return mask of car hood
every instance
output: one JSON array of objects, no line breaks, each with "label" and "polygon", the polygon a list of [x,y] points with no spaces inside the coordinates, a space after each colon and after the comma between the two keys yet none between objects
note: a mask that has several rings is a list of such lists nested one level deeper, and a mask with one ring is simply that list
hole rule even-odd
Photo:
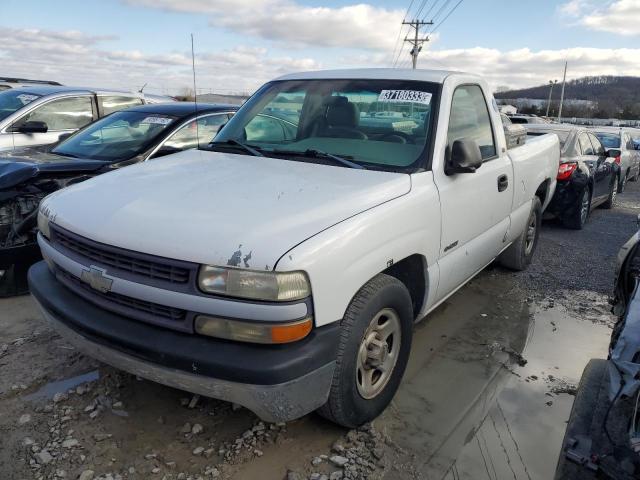
[{"label": "car hood", "polygon": [[48,174],[69,174],[89,172],[94,171],[108,164],[108,162],[87,159],[71,158],[36,149],[25,149],[0,156],[0,190],[14,187],[38,177]]},{"label": "car hood", "polygon": [[273,269],[280,257],[297,244],[331,226],[363,211],[408,193],[411,187],[410,175],[405,174],[363,170],[270,158],[190,150],[108,173],[57,192],[43,201],[59,225],[78,234],[102,243],[165,257],[214,265],[233,265],[258,269]]}]

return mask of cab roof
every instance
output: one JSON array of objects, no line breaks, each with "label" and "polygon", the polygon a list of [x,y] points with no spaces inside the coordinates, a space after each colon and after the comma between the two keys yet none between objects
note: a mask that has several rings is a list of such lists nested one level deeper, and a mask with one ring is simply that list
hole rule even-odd
[{"label": "cab roof", "polygon": [[330,70],[312,71],[288,74],[275,79],[278,80],[301,80],[324,79],[382,79],[405,80],[413,80],[437,83],[443,83],[448,76],[457,75],[471,76],[481,78],[476,75],[458,71],[415,69],[381,68],[367,68],[365,69],[352,69]]}]

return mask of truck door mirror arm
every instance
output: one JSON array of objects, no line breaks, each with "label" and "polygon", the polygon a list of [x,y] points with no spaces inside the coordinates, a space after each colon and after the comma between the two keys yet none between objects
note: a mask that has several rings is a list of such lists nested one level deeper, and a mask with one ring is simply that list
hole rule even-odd
[{"label": "truck door mirror arm", "polygon": [[451,147],[447,147],[446,155],[445,170],[445,175],[451,175],[459,173],[473,173],[483,164],[482,155],[479,146],[474,140],[462,138],[454,141]]}]

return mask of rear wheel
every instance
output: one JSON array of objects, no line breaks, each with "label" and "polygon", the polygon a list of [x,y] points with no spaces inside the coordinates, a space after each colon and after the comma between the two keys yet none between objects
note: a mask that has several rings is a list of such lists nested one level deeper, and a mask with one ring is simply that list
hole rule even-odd
[{"label": "rear wheel", "polygon": [[539,197],[534,197],[529,217],[525,229],[512,245],[507,248],[500,256],[498,260],[500,264],[507,268],[519,271],[526,269],[531,262],[537,245],[541,226],[542,214],[542,206]]},{"label": "rear wheel", "polygon": [[617,187],[619,179],[617,175],[612,185],[607,200],[602,206],[605,209],[612,209],[615,205],[615,201],[616,203],[618,189]]},{"label": "rear wheel", "polygon": [[411,297],[406,287],[396,278],[383,274],[379,274],[362,287],[352,300],[341,323],[342,329],[332,384],[327,402],[317,411],[320,415],[336,423],[350,428],[354,428],[374,419],[387,407],[397,390],[407,364],[411,345],[413,317]]},{"label": "rear wheel", "polygon": [[574,209],[573,213],[567,216],[562,219],[564,226],[571,229],[580,230],[584,227],[590,212],[591,196],[589,188],[585,188],[579,200],[579,202]]}]

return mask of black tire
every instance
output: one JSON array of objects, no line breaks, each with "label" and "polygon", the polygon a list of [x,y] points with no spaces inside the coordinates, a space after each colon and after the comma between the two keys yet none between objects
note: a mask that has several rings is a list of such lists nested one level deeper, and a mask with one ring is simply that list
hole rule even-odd
[{"label": "black tire", "polygon": [[638,171],[634,176],[629,179],[629,180],[633,182],[637,182],[639,177],[640,177],[640,171]]},{"label": "black tire", "polygon": [[[500,264],[507,268],[518,271],[525,270],[531,262],[538,242],[542,218],[542,205],[540,199],[536,196],[533,200],[529,217],[525,229],[519,237],[499,256],[498,260]],[[531,228],[533,228],[533,238],[531,238]]]},{"label": "black tire", "polygon": [[555,480],[576,480],[580,479],[587,480],[596,479],[597,475],[592,471],[566,458],[566,450],[571,447],[572,440],[582,437],[592,440],[592,445],[596,448],[603,433],[602,426],[608,403],[608,361],[601,359],[591,359],[584,369],[573,405],[565,433],[555,475]]},{"label": "black tire", "polygon": [[615,205],[616,200],[618,191],[617,186],[619,182],[619,178],[620,177],[616,176],[610,190],[609,195],[606,201],[602,204],[602,208],[607,209],[612,209]]},{"label": "black tire", "polygon": [[[569,215],[567,215],[562,218],[562,222],[565,227],[570,229],[579,230],[583,229],[589,215],[591,207],[591,191],[589,188],[585,188],[573,212]],[[582,206],[585,201],[585,195],[588,206],[585,216],[583,213]]]},{"label": "black tire", "polygon": [[[377,417],[390,403],[398,388],[407,364],[411,347],[413,318],[413,309],[410,295],[404,284],[397,279],[385,274],[378,274],[361,288],[351,301],[341,323],[341,333],[332,384],[327,402],[317,411],[321,416],[337,424],[351,428],[357,427]],[[400,330],[400,343],[397,353],[397,358],[388,379],[380,392],[372,398],[366,399],[360,394],[357,383],[358,354],[362,342],[372,320],[384,309],[393,309],[399,318]]]}]

